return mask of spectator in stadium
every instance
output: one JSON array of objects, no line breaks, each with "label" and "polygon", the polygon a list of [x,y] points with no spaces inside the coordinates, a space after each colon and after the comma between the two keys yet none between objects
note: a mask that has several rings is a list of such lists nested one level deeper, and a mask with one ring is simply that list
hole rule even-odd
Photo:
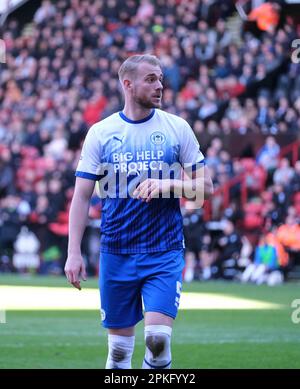
[{"label": "spectator in stadium", "polygon": [[290,192],[293,193],[300,192],[300,161],[297,161],[295,164],[294,170],[294,174],[290,182],[289,189]]},{"label": "spectator in stadium", "polygon": [[294,215],[287,215],[286,219],[284,224],[280,225],[277,232],[277,236],[281,244],[287,249],[295,251],[300,251],[300,227],[299,223],[297,219]]},{"label": "spectator in stadium", "polygon": [[204,235],[203,210],[198,207],[194,202],[190,201],[186,201],[183,208],[183,221],[185,244],[185,263],[184,282],[190,282],[194,280],[195,274],[195,270],[198,264],[199,264],[200,254],[202,247],[202,239]]},{"label": "spectator in stadium", "polygon": [[[265,31],[270,33],[274,33],[279,24],[280,18],[281,7],[279,3],[271,0],[272,1],[265,1],[251,9],[247,15],[243,6],[245,2],[239,1],[236,2],[236,6],[240,16],[244,20],[245,24],[244,28],[251,31],[255,36],[260,37],[261,33]],[[250,7],[248,6],[252,3],[246,1],[246,6]]]},{"label": "spectator in stadium", "polygon": [[10,258],[12,258],[14,244],[16,237],[20,231],[20,227],[26,218],[27,215],[30,210],[29,204],[18,196],[9,195],[0,201],[0,250],[1,256],[7,256]]},{"label": "spectator in stadium", "polygon": [[274,32],[279,23],[281,7],[278,3],[266,2],[257,7],[252,10],[248,16],[248,20],[257,22],[257,27],[262,31]]},{"label": "spectator in stadium", "polygon": [[217,254],[216,260],[212,267],[212,272],[215,278],[221,278],[230,279],[234,278],[237,273],[237,269],[238,265],[237,262],[240,255],[241,250],[242,246],[242,241],[240,236],[237,232],[233,223],[229,220],[224,220],[224,225],[223,230],[221,235],[218,239],[216,244]]},{"label": "spectator in stadium", "polygon": [[283,282],[283,275],[279,268],[280,267],[278,254],[277,250],[279,249],[278,246],[279,243],[267,236],[262,236],[260,242],[255,251],[255,255],[254,262],[248,265],[242,275],[241,280],[243,282],[252,282],[258,284],[266,283],[271,286],[272,285],[279,284]]},{"label": "spectator in stadium", "polygon": [[287,194],[282,185],[278,184],[277,184],[272,187],[273,195],[272,200],[274,203],[279,215],[279,222],[283,222],[289,202],[288,194]]},{"label": "spectator in stadium", "polygon": [[14,172],[12,164],[12,157],[11,153],[8,149],[4,149],[1,153],[0,158],[0,168],[1,172],[0,181],[0,199],[8,195],[14,194],[16,190],[15,188],[14,179]]},{"label": "spectator in stadium", "polygon": [[274,184],[284,185],[282,186],[285,187],[289,185],[294,175],[294,170],[290,165],[290,161],[286,158],[282,158],[279,164],[279,166],[275,171],[273,176],[273,180]]},{"label": "spectator in stadium", "polygon": [[272,183],[273,174],[278,165],[279,160],[280,148],[274,137],[270,136],[269,135],[266,139],[265,143],[262,147],[258,152],[256,158],[257,163],[263,167],[268,173],[268,183]]},{"label": "spectator in stadium", "polygon": [[201,238],[201,242],[200,263],[200,270],[199,279],[203,281],[209,280],[212,276],[211,266],[214,262],[216,258],[215,253],[213,249],[213,240],[209,231],[206,231]]},{"label": "spectator in stadium", "polygon": [[[170,345],[173,322],[176,316],[179,304],[183,265],[182,218],[179,206],[179,197],[193,195],[197,199],[209,196],[214,189],[198,143],[188,123],[181,118],[160,110],[163,90],[161,65],[157,57],[150,55],[132,55],[119,68],[119,77],[125,97],[125,105],[122,112],[116,113],[91,127],[85,140],[80,161],[77,168],[75,190],[70,210],[69,250],[65,270],[68,280],[74,287],[81,289],[79,275],[86,279],[86,271],[80,248],[81,242],[87,219],[89,203],[96,181],[102,178],[101,163],[107,174],[103,179],[108,186],[118,178],[117,193],[114,185],[110,196],[102,196],[102,213],[100,275],[101,310],[104,327],[108,328],[108,356],[105,368],[130,368],[135,338],[135,326],[142,318],[142,296],[145,309],[145,333],[146,351],[143,365],[144,369],[171,368],[171,352]],[[181,180],[181,170],[168,172],[166,180],[161,169],[155,178],[150,178],[157,170],[159,160],[169,166],[176,162],[180,166],[188,164],[192,168],[185,180]],[[201,173],[202,179],[196,178]]]}]

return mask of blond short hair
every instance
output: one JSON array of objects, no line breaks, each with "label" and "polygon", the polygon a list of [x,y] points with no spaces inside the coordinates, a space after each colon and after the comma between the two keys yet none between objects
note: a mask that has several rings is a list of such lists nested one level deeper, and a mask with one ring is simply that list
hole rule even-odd
[{"label": "blond short hair", "polygon": [[159,60],[156,56],[148,54],[143,54],[145,55],[135,55],[131,56],[124,61],[120,67],[118,72],[119,80],[122,81],[125,77],[127,75],[133,75],[135,72],[137,68],[140,63],[145,62],[155,66],[159,66],[161,69],[161,64]]}]

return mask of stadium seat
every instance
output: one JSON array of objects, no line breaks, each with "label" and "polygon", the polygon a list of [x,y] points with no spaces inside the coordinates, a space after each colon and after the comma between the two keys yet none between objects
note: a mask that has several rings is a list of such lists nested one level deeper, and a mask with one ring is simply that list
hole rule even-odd
[{"label": "stadium seat", "polygon": [[241,158],[241,162],[240,160],[242,166],[246,172],[252,172],[254,170],[255,166],[255,160],[252,158],[243,158],[242,160]]},{"label": "stadium seat", "polygon": [[300,215],[300,202],[296,204],[295,203],[295,208],[298,218]]},{"label": "stadium seat", "polygon": [[38,157],[39,153],[39,152],[35,147],[27,146],[22,146],[21,149],[21,154],[23,158],[34,158]]},{"label": "stadium seat", "polygon": [[272,191],[268,190],[267,190],[261,193],[261,199],[262,199],[264,203],[268,203],[272,201],[273,197],[273,195]]},{"label": "stadium seat", "polygon": [[9,148],[5,145],[3,144],[2,144],[0,144],[0,154],[3,152]]},{"label": "stadium seat", "polygon": [[68,224],[61,224],[56,222],[49,224],[49,230],[55,234],[61,236],[67,236],[68,234]]},{"label": "stadium seat", "polygon": [[68,224],[68,221],[69,217],[68,212],[66,212],[62,211],[58,213],[57,222],[63,224]]},{"label": "stadium seat", "polygon": [[27,157],[22,160],[22,162],[21,167],[25,169],[34,169],[36,166],[36,161],[37,160],[33,159]]},{"label": "stadium seat", "polygon": [[297,192],[294,196],[294,204],[296,207],[299,203],[300,205],[300,192]]},{"label": "stadium seat", "polygon": [[244,228],[251,230],[253,229],[262,228],[263,226],[263,220],[262,216],[256,214],[250,213],[248,214],[246,214],[244,220]]},{"label": "stadium seat", "polygon": [[262,228],[263,224],[263,219],[262,215],[263,205],[262,203],[252,202],[245,204],[244,211],[245,215],[244,222],[244,227],[247,229]]},{"label": "stadium seat", "polygon": [[260,214],[263,208],[263,204],[262,203],[254,202],[249,202],[251,203],[247,203],[244,208],[245,213],[249,213]]}]

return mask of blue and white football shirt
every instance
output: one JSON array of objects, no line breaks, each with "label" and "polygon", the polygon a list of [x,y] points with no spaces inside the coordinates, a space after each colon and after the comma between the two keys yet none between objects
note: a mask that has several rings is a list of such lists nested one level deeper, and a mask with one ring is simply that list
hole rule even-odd
[{"label": "blue and white football shirt", "polygon": [[178,198],[158,198],[146,203],[129,196],[139,183],[148,177],[157,178],[165,178],[165,165],[174,167],[170,178],[180,178],[181,173],[178,167],[188,164],[192,166],[198,163],[204,163],[204,157],[200,150],[198,142],[189,124],[181,118],[158,109],[153,109],[150,115],[142,120],[134,121],[129,119],[120,111],[97,123],[91,127],[85,139],[80,160],[76,172],[76,176],[94,180],[101,180],[102,192],[101,251],[109,253],[149,253],[183,248],[182,218]]}]

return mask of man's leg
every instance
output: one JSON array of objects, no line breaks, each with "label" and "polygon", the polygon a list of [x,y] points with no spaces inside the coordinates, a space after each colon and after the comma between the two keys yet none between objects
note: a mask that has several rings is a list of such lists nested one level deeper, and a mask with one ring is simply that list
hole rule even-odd
[{"label": "man's leg", "polygon": [[161,313],[155,312],[145,312],[145,336],[146,350],[142,368],[145,369],[167,369],[171,368],[171,335],[172,331],[173,319],[170,317]]},{"label": "man's leg", "polygon": [[101,253],[100,264],[100,273],[99,282],[101,302],[101,316],[103,326],[108,329],[108,356],[106,364],[106,369],[127,369],[131,368],[131,362],[134,346],[134,327],[139,321],[143,319],[142,308],[142,302],[140,290],[140,281],[137,277],[135,259],[132,255],[128,255],[105,253]]},{"label": "man's leg", "polygon": [[182,281],[182,272],[184,265],[183,250],[170,250],[172,251],[147,254],[147,258],[141,258],[139,265],[140,274],[144,277],[142,288],[142,294],[145,311],[145,333],[146,351],[143,364],[143,368],[152,369],[166,369],[171,367],[171,349],[170,345],[171,341],[172,326],[177,314],[180,300]]},{"label": "man's leg", "polygon": [[134,334],[134,326],[122,329],[108,329],[108,356],[106,364],[106,369],[131,369],[131,361],[134,348],[135,337]]}]

